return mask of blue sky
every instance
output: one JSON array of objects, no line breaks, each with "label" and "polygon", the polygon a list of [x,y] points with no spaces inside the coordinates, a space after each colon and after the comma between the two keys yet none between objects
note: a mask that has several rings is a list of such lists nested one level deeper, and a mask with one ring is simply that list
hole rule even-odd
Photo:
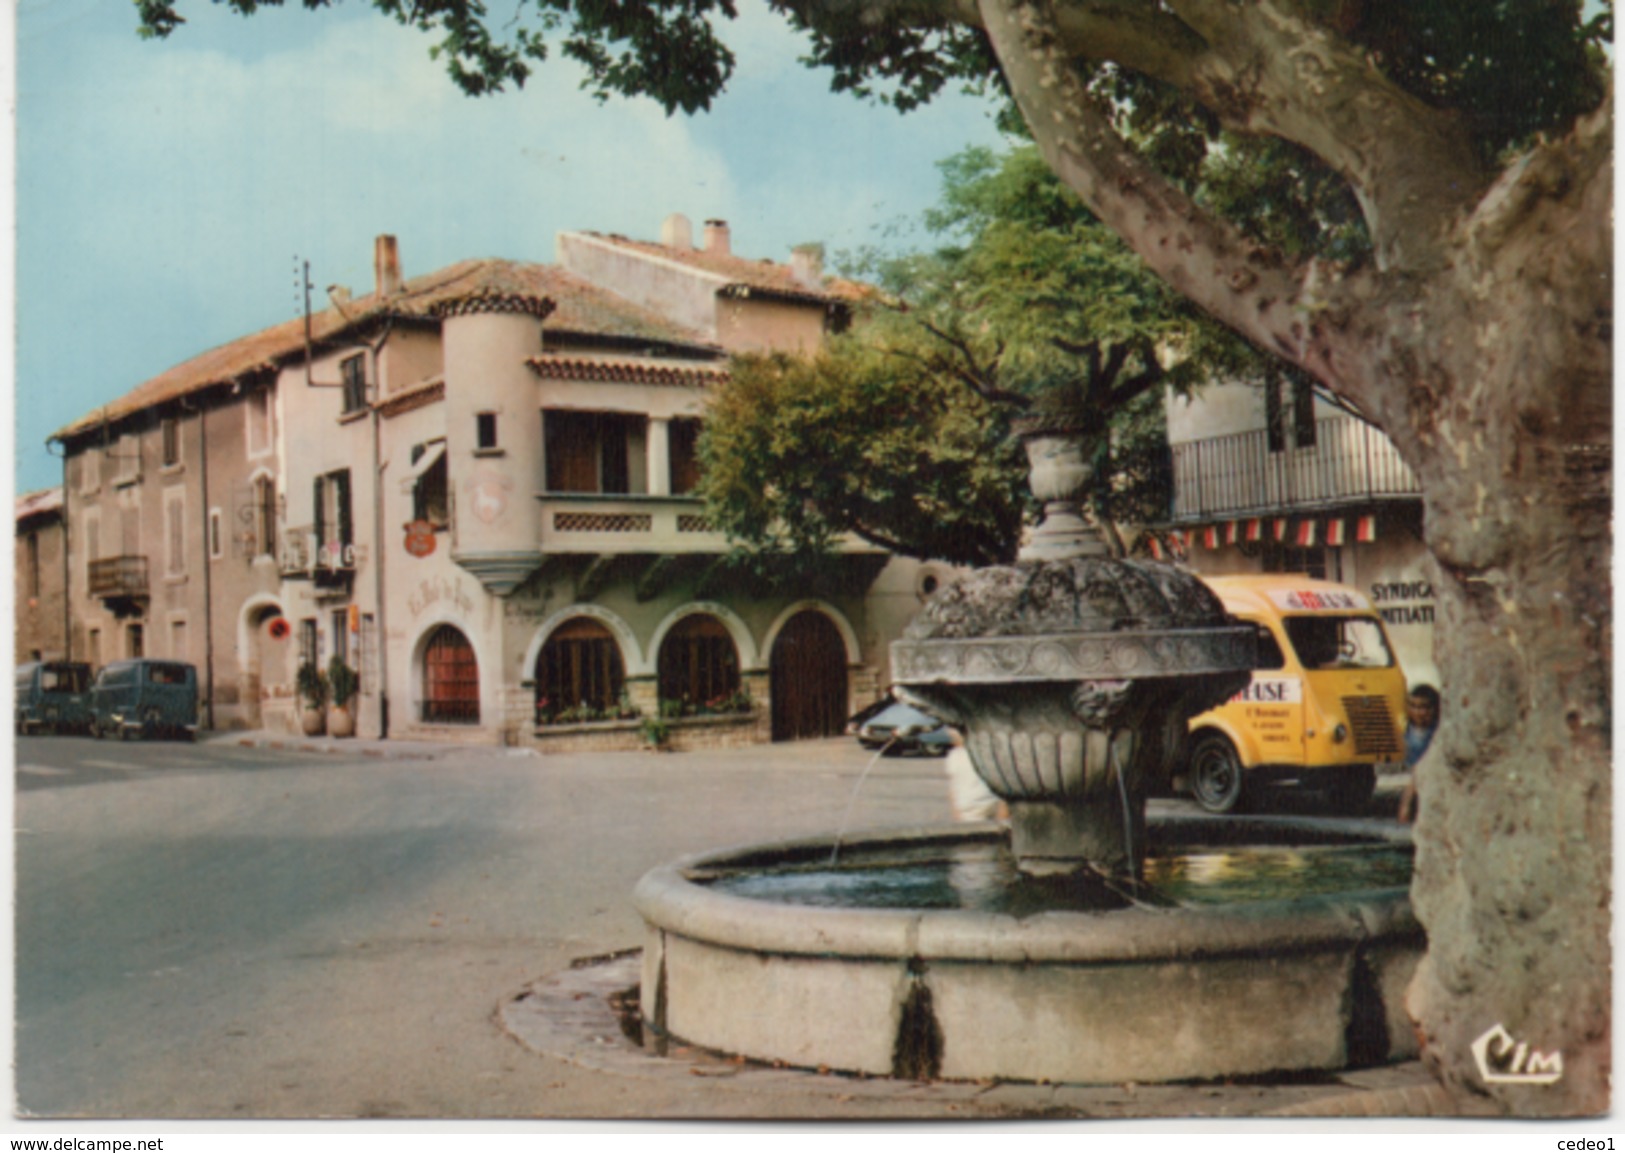
[{"label": "blue sky", "polygon": [[298,314],[297,260],[310,260],[312,282],[370,289],[373,236],[395,233],[408,277],[472,256],[551,260],[558,230],[589,229],[654,239],[668,212],[728,219],[736,253],[784,260],[793,244],[822,240],[832,253],[868,244],[924,244],[908,227],[938,194],[937,162],[969,144],[998,141],[988,104],[955,94],[907,116],[828,91],[828,77],[796,63],[804,45],[753,0],[727,37],[740,59],[730,89],[707,116],[668,118],[650,101],[597,102],[580,92],[573,64],[551,60],[521,91],[477,100],[463,97],[428,53],[430,41],[354,3],[320,14],[269,9],[247,20],[199,0],[182,7],[190,22],[166,42],[140,41],[132,4],[97,0],[17,0],[16,10],[16,484],[19,492],[60,483],[60,465],[43,443],[53,430],[193,354]]}]

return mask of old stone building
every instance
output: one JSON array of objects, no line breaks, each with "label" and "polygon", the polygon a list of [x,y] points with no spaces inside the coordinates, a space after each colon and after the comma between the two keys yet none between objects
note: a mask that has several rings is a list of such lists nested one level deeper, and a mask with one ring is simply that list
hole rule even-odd
[{"label": "old stone building", "polygon": [[1209,385],[1191,399],[1169,396],[1165,406],[1173,467],[1174,501],[1171,518],[1190,568],[1202,575],[1269,572],[1302,573],[1359,587],[1383,616],[1398,658],[1411,682],[1439,683],[1433,655],[1433,594],[1426,570],[1420,491],[1414,476],[1379,430],[1300,387],[1283,382],[1264,388],[1235,383]]},{"label": "old stone building", "polygon": [[62,659],[66,656],[68,624],[63,565],[65,561],[65,537],[61,488],[53,488],[24,494],[15,501],[14,605],[15,621],[14,652],[17,661]]},{"label": "old stone building", "polygon": [[733,255],[725,223],[708,222],[698,246],[685,219],[669,218],[658,243],[591,233],[561,234],[554,264],[474,259],[408,279],[395,237],[376,239],[374,284],[364,296],[333,287],[328,309],[204,354],[63,431],[70,522],[85,548],[72,585],[77,649],[96,663],[142,650],[210,664],[217,725],[297,725],[296,672],[302,663],[326,669],[335,656],[360,674],[353,710],[361,734],[486,741],[560,748],[631,746],[659,731],[676,747],[831,734],[887,685],[887,646],[918,607],[919,591],[936,573],[853,541],[819,577],[735,565],[694,491],[706,397],[737,350],[808,350],[847,322],[858,287],[826,278],[810,248],[783,265]]}]

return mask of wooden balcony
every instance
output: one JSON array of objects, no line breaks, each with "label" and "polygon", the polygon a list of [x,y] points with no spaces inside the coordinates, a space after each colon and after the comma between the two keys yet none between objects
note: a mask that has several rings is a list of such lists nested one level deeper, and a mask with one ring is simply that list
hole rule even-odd
[{"label": "wooden balcony", "polygon": [[91,561],[89,565],[89,595],[105,599],[118,598],[140,598],[148,595],[148,562],[146,556],[119,556]]},{"label": "wooden balcony", "polygon": [[103,601],[104,605],[117,616],[139,615],[149,598],[148,561],[145,556],[119,556],[91,561],[88,567],[88,586],[90,595]]},{"label": "wooden balcony", "polygon": [[1175,493],[1172,521],[1191,522],[1218,517],[1235,517],[1331,509],[1351,505],[1420,498],[1420,490],[1414,475],[1381,431],[1353,417],[1337,417],[1317,422],[1314,446],[1271,452],[1266,429],[1172,445]]}]

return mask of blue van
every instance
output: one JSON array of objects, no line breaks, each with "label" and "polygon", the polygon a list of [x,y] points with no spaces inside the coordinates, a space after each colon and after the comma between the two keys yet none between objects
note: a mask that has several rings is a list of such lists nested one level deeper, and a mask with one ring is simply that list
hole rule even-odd
[{"label": "blue van", "polygon": [[88,664],[64,661],[34,661],[16,668],[14,714],[15,730],[19,735],[43,732],[58,733],[90,730],[92,716],[90,700],[91,669]]},{"label": "blue van", "polygon": [[152,659],[137,659],[110,663],[101,670],[92,688],[92,732],[98,737],[116,735],[123,739],[169,735],[192,739],[198,729],[198,684],[195,666],[182,662]]}]

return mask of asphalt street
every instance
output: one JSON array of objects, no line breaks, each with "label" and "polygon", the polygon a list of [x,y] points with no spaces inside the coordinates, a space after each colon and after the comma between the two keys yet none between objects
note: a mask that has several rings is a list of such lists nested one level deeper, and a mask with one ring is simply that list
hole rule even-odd
[{"label": "asphalt street", "polygon": [[[442,748],[386,757],[243,747],[232,739],[124,744],[73,738],[21,738],[16,763],[16,1103],[22,1117],[170,1118],[707,1116],[718,1109],[682,1085],[654,1093],[525,1050],[498,1026],[497,1008],[533,980],[586,957],[641,945],[641,925],[628,899],[646,869],[691,851],[834,830],[870,757],[849,741],[824,741],[720,753],[541,756],[512,750]],[[854,829],[945,822],[949,815],[939,761],[909,758],[880,760],[851,807]],[[742,1108],[768,1115],[793,1106],[767,1097]]]},{"label": "asphalt street", "polygon": [[[533,1118],[999,1118],[1041,1116],[1248,1115],[1273,1111],[1432,1112],[1431,1082],[1415,1063],[1309,1084],[1165,1087],[966,1086],[873,1082],[653,1059],[624,1044],[600,1021],[581,1032],[564,1019],[596,1020],[625,963],[575,965],[642,946],[630,892],[645,870],[691,852],[829,833],[950,823],[943,763],[931,758],[874,758],[850,740],[803,742],[713,753],[540,756],[528,751],[356,741],[310,742],[259,734],[185,743],[21,738],[15,772],[15,1107],[19,1117],[44,1119]],[[538,987],[581,1009],[513,1029],[514,1012]],[[1300,790],[1263,803],[1271,811],[1320,812],[1321,799]],[[1385,781],[1368,815],[1391,819],[1398,781]],[[1190,807],[1186,800],[1153,800],[1153,812]]]}]

